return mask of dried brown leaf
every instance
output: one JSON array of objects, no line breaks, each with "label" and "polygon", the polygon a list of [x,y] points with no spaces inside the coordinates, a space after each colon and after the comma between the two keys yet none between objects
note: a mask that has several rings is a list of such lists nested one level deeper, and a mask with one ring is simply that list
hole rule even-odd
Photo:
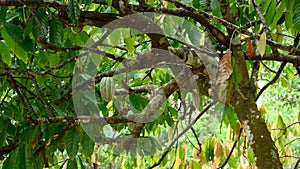
[{"label": "dried brown leaf", "polygon": [[219,73],[217,79],[216,84],[219,84],[225,82],[231,75],[233,71],[233,69],[231,61],[231,54],[232,54],[231,50],[227,50],[225,54],[223,56],[220,61],[219,69]]},{"label": "dried brown leaf", "polygon": [[215,161],[217,164],[218,165],[220,163],[222,155],[222,147],[221,142],[222,141],[218,140],[215,145],[214,150],[214,155]]},{"label": "dried brown leaf", "polygon": [[246,57],[247,55],[248,59],[252,59],[255,55],[255,51],[252,43],[250,38],[247,38],[246,41]]}]

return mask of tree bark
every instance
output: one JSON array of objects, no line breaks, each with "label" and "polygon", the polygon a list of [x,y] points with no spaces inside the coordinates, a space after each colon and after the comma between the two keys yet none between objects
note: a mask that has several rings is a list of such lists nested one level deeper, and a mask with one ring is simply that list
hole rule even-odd
[{"label": "tree bark", "polygon": [[241,80],[234,92],[233,96],[229,103],[234,109],[243,127],[246,134],[247,138],[254,153],[257,167],[260,169],[278,169],[283,167],[280,161],[278,151],[272,139],[265,122],[262,118],[261,114],[258,110],[255,100],[256,93],[256,89],[253,82],[249,81],[249,76],[244,57],[244,54],[242,50],[239,42],[235,44],[233,39],[232,51],[233,57],[238,67],[238,71],[241,76]]}]

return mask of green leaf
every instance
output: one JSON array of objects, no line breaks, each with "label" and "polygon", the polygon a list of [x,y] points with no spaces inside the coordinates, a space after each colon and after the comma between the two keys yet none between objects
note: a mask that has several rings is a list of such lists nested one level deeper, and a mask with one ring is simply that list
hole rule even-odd
[{"label": "green leaf", "polygon": [[263,32],[261,35],[260,39],[258,43],[258,50],[261,56],[262,58],[264,54],[265,54],[266,46],[266,32]]},{"label": "green leaf", "polygon": [[261,13],[262,11],[263,13],[267,11],[269,7],[271,2],[272,2],[272,0],[268,0],[264,3],[263,4],[263,5],[261,9]]},{"label": "green leaf", "polygon": [[58,46],[61,46],[63,41],[63,27],[62,23],[60,19],[56,17],[53,17],[50,21],[50,35],[49,33],[50,39],[50,43]]},{"label": "green leaf", "polygon": [[52,67],[53,67],[58,65],[60,61],[60,59],[59,55],[55,54],[49,54],[48,56],[48,60],[51,68]]},{"label": "green leaf", "polygon": [[25,147],[24,152],[25,150],[24,155],[24,163],[21,164],[24,164],[25,162],[26,169],[34,169],[33,162],[34,161],[33,157],[33,153],[31,149],[32,148],[30,144],[26,144]]},{"label": "green leaf", "polygon": [[276,11],[271,27],[271,29],[275,29],[277,24],[277,23],[281,17],[285,9],[286,5],[284,1],[282,1],[278,6],[276,10]]},{"label": "green leaf", "polygon": [[236,127],[238,118],[235,112],[232,107],[225,105],[223,113],[225,114],[223,114],[223,118],[225,117],[227,118],[232,129],[235,129]]},{"label": "green leaf", "polygon": [[115,29],[115,30],[111,32],[109,36],[109,40],[113,47],[114,46],[115,46],[119,44],[120,42],[121,37],[122,39],[122,35],[120,29]]},{"label": "green leaf", "polygon": [[78,0],[69,0],[68,3],[67,9],[68,13],[68,18],[71,22],[72,24],[77,25],[79,20],[80,14],[80,10],[79,5],[77,1]]},{"label": "green leaf", "polygon": [[68,159],[67,168],[68,169],[77,169],[78,168],[77,164],[76,159],[70,159],[69,161]]},{"label": "green leaf", "polygon": [[255,162],[255,160],[253,152],[251,148],[250,147],[247,149],[248,155],[249,156],[247,156],[250,162],[253,163]]},{"label": "green leaf", "polygon": [[179,150],[179,157],[182,161],[185,157],[185,151],[182,145],[181,147],[180,145]]},{"label": "green leaf", "polygon": [[33,23],[32,32],[35,39],[42,38],[46,37],[48,30],[48,15],[45,10],[44,8],[39,8],[33,17],[31,18]]},{"label": "green leaf", "polygon": [[2,27],[2,26],[6,21],[6,16],[8,8],[8,6],[1,6],[0,9],[0,27]]},{"label": "green leaf", "polygon": [[295,1],[295,3],[293,9],[293,22],[294,26],[297,31],[300,31],[300,1],[299,0]]},{"label": "green leaf", "polygon": [[202,165],[201,167],[200,164],[197,162],[193,160],[192,159],[192,164],[193,168],[198,169],[202,169]]},{"label": "green leaf", "polygon": [[83,163],[81,158],[80,157],[79,155],[79,159],[80,167],[81,169],[85,169],[86,168]]},{"label": "green leaf", "polygon": [[112,0],[105,0],[105,1],[110,7],[112,4]]},{"label": "green leaf", "polygon": [[84,153],[87,157],[91,157],[93,153],[94,149],[95,143],[86,133],[84,133],[82,138],[81,141],[82,148]]},{"label": "green leaf", "polygon": [[1,34],[6,43],[9,47],[12,52],[14,52],[18,59],[22,60],[25,64],[26,64],[28,60],[26,51],[23,48],[22,39],[23,32],[20,27],[10,23],[6,23],[1,31]]},{"label": "green leaf", "polygon": [[0,54],[2,57],[2,61],[8,65],[9,67],[11,64],[11,57],[9,49],[4,43],[0,41]]},{"label": "green leaf", "polygon": [[198,46],[200,43],[201,36],[202,37],[203,37],[201,33],[202,32],[200,32],[198,27],[194,27],[193,29],[188,32],[188,36],[191,42],[194,46]]},{"label": "green leaf", "polygon": [[265,19],[267,24],[270,25],[273,21],[276,11],[277,13],[276,8],[276,3],[277,3],[276,1],[272,1],[269,7],[268,8],[268,9],[265,15]]},{"label": "green leaf", "polygon": [[148,101],[144,99],[141,95],[142,94],[130,94],[129,97],[130,102],[132,107],[133,107],[133,111],[134,110],[142,111],[148,103]]},{"label": "green leaf", "polygon": [[168,116],[164,116],[165,119],[167,123],[170,127],[173,127],[174,123],[174,122],[173,118],[167,115]]},{"label": "green leaf", "polygon": [[20,165],[20,147],[18,147],[10,153],[9,157],[5,160],[3,164],[3,168],[12,169],[19,169]]},{"label": "green leaf", "polygon": [[135,50],[134,41],[131,37],[128,37],[124,39],[125,44],[129,53],[129,54],[133,54]]},{"label": "green leaf", "polygon": [[283,135],[286,133],[286,125],[281,114],[279,114],[278,117],[277,122],[277,126],[279,130],[280,128],[280,134]]},{"label": "green leaf", "polygon": [[285,0],[286,6],[285,22],[286,27],[289,29],[294,29],[293,24],[293,11],[295,0]]},{"label": "green leaf", "polygon": [[66,136],[66,138],[65,143],[68,156],[72,159],[77,155],[78,151],[78,146],[80,139],[80,133],[73,128],[69,130]]}]

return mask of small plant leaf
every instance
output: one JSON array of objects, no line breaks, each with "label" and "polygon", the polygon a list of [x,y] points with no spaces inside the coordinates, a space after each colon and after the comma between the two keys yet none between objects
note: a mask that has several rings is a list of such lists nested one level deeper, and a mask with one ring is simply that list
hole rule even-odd
[{"label": "small plant leaf", "polygon": [[261,56],[262,58],[264,54],[265,54],[266,44],[266,34],[267,33],[263,32],[258,43],[258,50]]}]

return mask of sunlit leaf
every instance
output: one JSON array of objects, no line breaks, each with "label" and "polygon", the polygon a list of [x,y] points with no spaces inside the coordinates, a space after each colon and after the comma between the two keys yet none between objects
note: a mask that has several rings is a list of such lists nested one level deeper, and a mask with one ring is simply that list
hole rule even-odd
[{"label": "sunlit leaf", "polygon": [[285,24],[288,29],[294,29],[293,23],[293,19],[294,15],[293,16],[293,11],[295,0],[285,0],[286,6],[286,11],[285,20]]},{"label": "sunlit leaf", "polygon": [[270,6],[269,6],[265,16],[266,23],[269,25],[272,23],[276,12],[277,12],[276,9],[276,3],[278,2],[274,1],[271,1],[271,2]]},{"label": "sunlit leaf", "polygon": [[187,149],[186,148],[186,144],[184,144],[180,146],[179,151],[179,157],[181,161],[185,161],[186,153]]},{"label": "sunlit leaf", "polygon": [[49,63],[50,67],[53,67],[58,65],[60,60],[60,59],[59,55],[55,54],[50,54],[47,56]]},{"label": "sunlit leaf", "polygon": [[277,126],[280,131],[280,134],[283,135],[286,133],[286,125],[281,114],[279,114],[277,120]]},{"label": "sunlit leaf", "polygon": [[135,50],[134,44],[134,40],[130,37],[128,37],[124,39],[125,44],[127,49],[129,53],[129,54],[133,54]]},{"label": "sunlit leaf", "polygon": [[112,0],[105,0],[105,1],[110,7],[112,4]]},{"label": "sunlit leaf", "polygon": [[264,31],[261,35],[260,39],[258,43],[258,50],[262,58],[264,56],[266,48],[266,34]]},{"label": "sunlit leaf", "polygon": [[276,27],[277,23],[282,16],[285,9],[286,5],[284,1],[283,1],[277,6],[275,15],[273,21],[271,25],[271,28],[274,29]]},{"label": "sunlit leaf", "polygon": [[27,54],[22,45],[22,37],[23,32],[18,26],[8,23],[7,22],[1,30],[1,34],[9,48],[10,48],[10,50],[16,54],[17,58],[21,60],[25,63],[28,61]]},{"label": "sunlit leaf", "polygon": [[12,60],[9,49],[3,42],[0,42],[0,52],[2,59],[2,61],[8,65],[9,67],[11,64],[11,60]]}]

